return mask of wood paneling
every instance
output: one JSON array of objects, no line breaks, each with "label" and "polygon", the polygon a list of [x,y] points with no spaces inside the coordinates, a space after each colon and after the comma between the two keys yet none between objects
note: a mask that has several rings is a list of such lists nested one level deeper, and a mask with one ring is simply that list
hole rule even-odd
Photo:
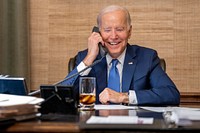
[{"label": "wood paneling", "polygon": [[80,50],[87,48],[87,40],[93,26],[96,25],[96,17],[100,9],[108,5],[115,4],[126,7],[130,12],[132,20],[133,29],[131,38],[129,41],[130,43],[152,48],[157,50],[160,57],[165,59],[167,66],[167,72],[181,92],[199,92],[200,86],[200,14],[200,0],[140,0],[136,1],[130,0],[56,0],[30,0],[30,27],[31,61],[31,89],[35,90],[39,88],[40,84],[52,84],[64,78],[67,74],[67,66],[69,58],[75,55]]}]

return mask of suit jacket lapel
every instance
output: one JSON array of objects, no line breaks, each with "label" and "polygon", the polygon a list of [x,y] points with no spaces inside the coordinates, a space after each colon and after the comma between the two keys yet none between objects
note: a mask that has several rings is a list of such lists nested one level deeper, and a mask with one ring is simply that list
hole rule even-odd
[{"label": "suit jacket lapel", "polygon": [[137,55],[135,53],[135,49],[133,49],[130,45],[127,46],[127,50],[126,52],[124,64],[122,74],[123,75],[122,78],[122,92],[128,92],[131,84],[132,79],[134,75],[135,67],[136,69],[137,60],[133,58]]}]

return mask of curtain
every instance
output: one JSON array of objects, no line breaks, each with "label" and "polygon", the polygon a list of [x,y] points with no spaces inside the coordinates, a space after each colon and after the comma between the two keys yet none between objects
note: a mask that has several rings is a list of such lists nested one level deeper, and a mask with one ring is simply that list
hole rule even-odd
[{"label": "curtain", "polygon": [[29,48],[29,29],[28,14],[29,16],[28,9],[28,5],[29,1],[27,0],[0,0],[0,74],[7,75],[9,75],[13,77],[25,77],[29,88],[30,84],[30,74],[29,69],[30,65]]}]

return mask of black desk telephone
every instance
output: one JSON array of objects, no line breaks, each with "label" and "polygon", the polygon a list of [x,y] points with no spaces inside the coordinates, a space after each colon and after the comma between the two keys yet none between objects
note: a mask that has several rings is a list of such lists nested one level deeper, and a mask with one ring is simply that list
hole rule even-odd
[{"label": "black desk telephone", "polygon": [[[104,57],[107,53],[108,52],[106,48],[103,46],[102,45],[99,41],[99,51],[101,56]],[[92,32],[95,32],[100,33],[99,28],[95,26],[94,25]]]}]

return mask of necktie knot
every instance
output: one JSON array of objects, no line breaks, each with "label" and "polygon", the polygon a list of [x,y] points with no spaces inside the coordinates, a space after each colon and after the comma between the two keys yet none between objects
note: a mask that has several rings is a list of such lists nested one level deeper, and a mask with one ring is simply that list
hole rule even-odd
[{"label": "necktie knot", "polygon": [[112,62],[112,67],[116,67],[118,63],[118,60],[117,59],[113,59]]}]

